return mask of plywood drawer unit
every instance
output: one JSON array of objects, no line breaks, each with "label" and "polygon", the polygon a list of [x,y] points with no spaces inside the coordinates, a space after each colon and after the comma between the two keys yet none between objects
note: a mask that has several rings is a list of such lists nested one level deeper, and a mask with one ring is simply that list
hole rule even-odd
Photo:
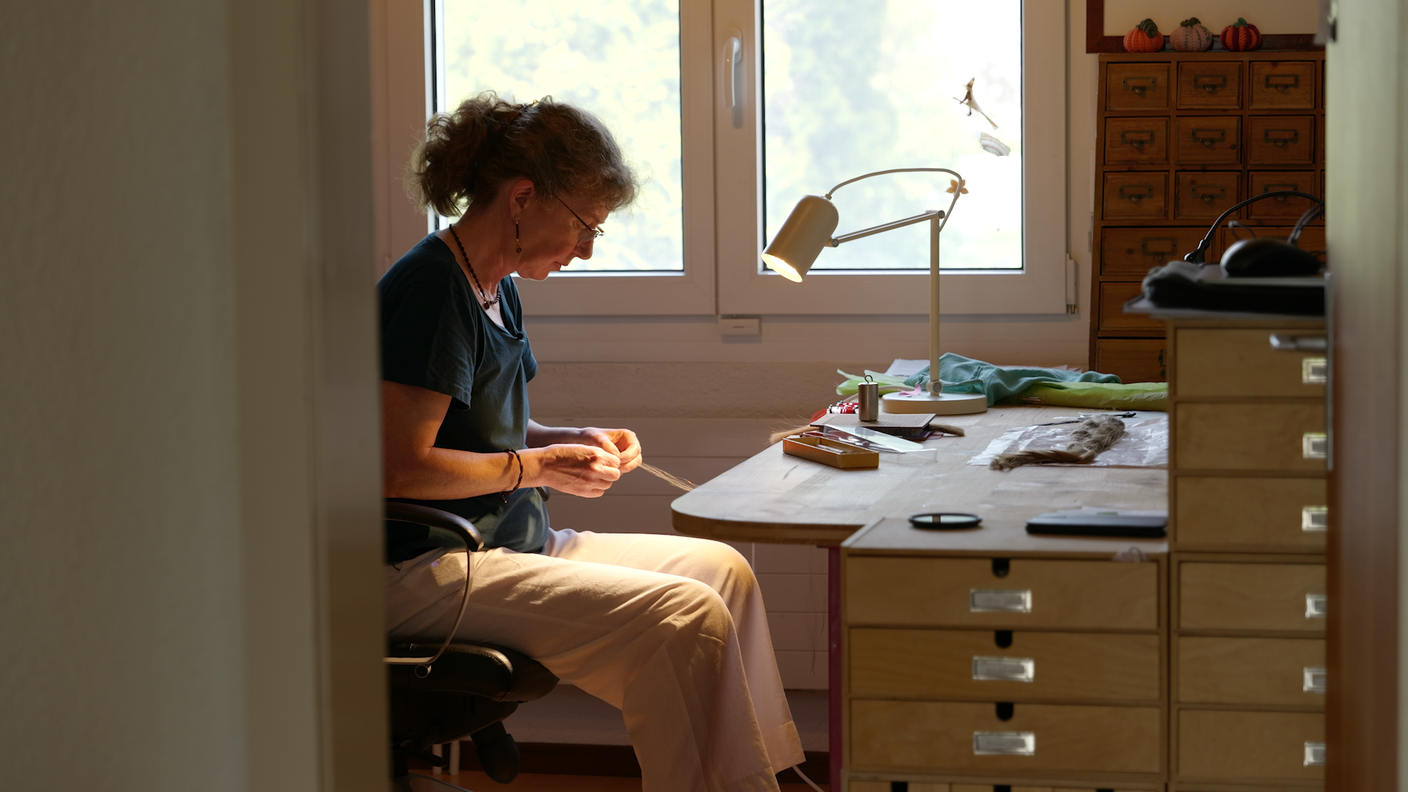
[{"label": "plywood drawer unit", "polygon": [[1325,635],[1328,595],[1324,557],[1329,520],[1325,467],[1328,445],[1325,424],[1328,365],[1325,352],[1312,349],[1325,338],[1321,320],[1206,320],[1170,321],[1170,528],[1173,550],[1172,778],[1177,789],[1258,786],[1318,789],[1323,777],[1324,745]]},{"label": "plywood drawer unit", "polygon": [[[1150,269],[1191,253],[1221,213],[1242,200],[1274,190],[1291,189],[1319,197],[1324,191],[1324,144],[1323,52],[1210,52],[1198,53],[1101,54],[1096,126],[1096,167],[1090,301],[1090,367],[1120,376],[1126,382],[1166,378],[1141,360],[1099,354],[1108,340],[1163,338],[1161,326],[1123,313],[1125,301],[1140,294],[1140,282]],[[1312,202],[1288,197],[1261,201],[1240,209],[1231,217],[1257,235],[1283,238]],[[1216,263],[1232,240],[1225,228],[1210,230],[1215,243],[1204,258]],[[1324,242],[1307,239],[1301,247],[1323,252]]]}]

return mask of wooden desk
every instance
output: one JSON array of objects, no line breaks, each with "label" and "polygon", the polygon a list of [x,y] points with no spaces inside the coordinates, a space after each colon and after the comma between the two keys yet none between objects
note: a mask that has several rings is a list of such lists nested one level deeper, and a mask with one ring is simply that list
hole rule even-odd
[{"label": "wooden desk", "polygon": [[1067,408],[1018,407],[993,409],[981,415],[948,417],[948,422],[964,428],[967,436],[930,439],[925,450],[906,454],[882,454],[878,470],[840,470],[783,454],[779,443],[673,502],[673,526],[683,534],[735,541],[814,544],[829,547],[830,598],[829,603],[832,790],[843,790],[842,761],[841,568],[840,543],[859,529],[881,518],[903,518],[914,513],[940,511],[972,512],[983,516],[982,529],[942,534],[953,553],[992,556],[1056,554],[1102,559],[1135,545],[1151,556],[1165,555],[1168,546],[1161,541],[1032,538],[1025,533],[1025,520],[1038,513],[1089,505],[1125,509],[1165,509],[1167,503],[1166,470],[1028,466],[1002,473],[966,463],[1011,427],[1041,423],[1078,412]]}]

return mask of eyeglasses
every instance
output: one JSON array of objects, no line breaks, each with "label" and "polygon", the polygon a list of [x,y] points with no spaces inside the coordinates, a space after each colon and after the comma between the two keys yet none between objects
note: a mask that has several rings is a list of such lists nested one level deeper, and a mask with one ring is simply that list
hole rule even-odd
[{"label": "eyeglasses", "polygon": [[583,244],[587,242],[592,241],[604,235],[605,231],[599,228],[594,228],[588,224],[573,210],[560,197],[554,196],[573,216],[584,228],[579,239],[579,244]]}]

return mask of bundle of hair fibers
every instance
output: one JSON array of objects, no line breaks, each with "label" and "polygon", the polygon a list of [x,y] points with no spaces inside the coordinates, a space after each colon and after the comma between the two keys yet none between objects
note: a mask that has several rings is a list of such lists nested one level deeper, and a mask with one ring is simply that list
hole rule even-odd
[{"label": "bundle of hair fibers", "polygon": [[686,492],[694,490],[697,485],[684,478],[676,476],[667,472],[662,469],[647,463],[641,463],[640,468],[671,485]]},{"label": "bundle of hair fibers", "polygon": [[1086,419],[1077,425],[1070,437],[1070,441],[1065,449],[1031,449],[997,456],[990,462],[990,468],[996,470],[1008,470],[1022,465],[1052,463],[1091,464],[1100,453],[1111,447],[1126,434],[1125,425],[1122,421],[1111,416],[1103,415]]}]

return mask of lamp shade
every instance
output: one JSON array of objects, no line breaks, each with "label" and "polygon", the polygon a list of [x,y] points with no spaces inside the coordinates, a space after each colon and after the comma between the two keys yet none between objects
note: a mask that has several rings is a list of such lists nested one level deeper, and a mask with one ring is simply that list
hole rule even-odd
[{"label": "lamp shade", "polygon": [[828,199],[815,195],[806,195],[799,201],[761,256],[769,268],[791,281],[800,282],[823,248],[829,244],[839,221],[839,214],[834,205]]}]

